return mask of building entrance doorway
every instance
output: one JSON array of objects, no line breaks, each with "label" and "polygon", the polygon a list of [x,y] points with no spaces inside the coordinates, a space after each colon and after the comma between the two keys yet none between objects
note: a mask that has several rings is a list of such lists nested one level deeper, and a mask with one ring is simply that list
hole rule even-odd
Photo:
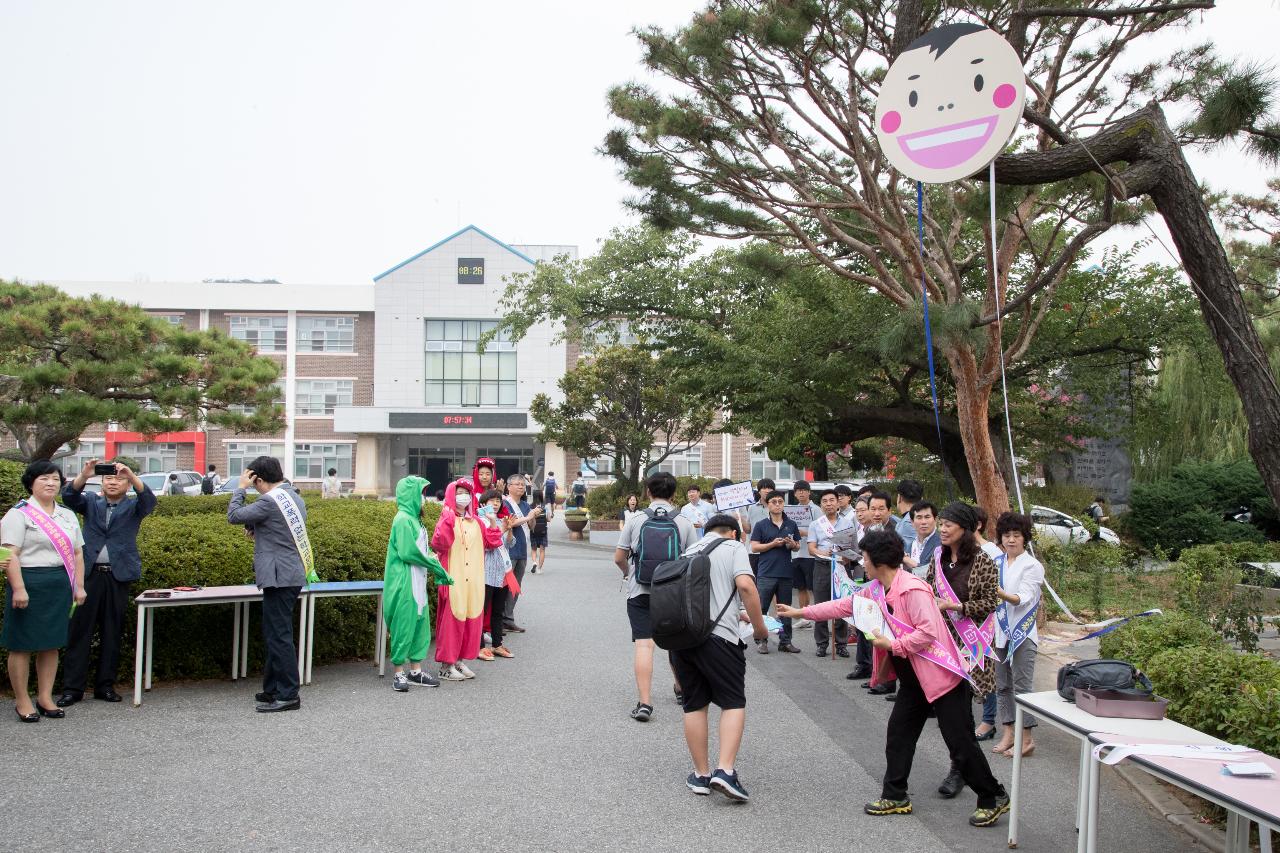
[{"label": "building entrance doorway", "polygon": [[463,471],[463,448],[408,448],[406,463],[407,475],[425,477],[430,483],[430,494],[442,493],[450,483],[467,473]]},{"label": "building entrance doorway", "polygon": [[533,474],[533,452],[532,448],[526,449],[494,448],[482,448],[477,451],[477,457],[488,457],[494,459],[496,467],[496,476],[505,480],[515,474],[524,473]]}]

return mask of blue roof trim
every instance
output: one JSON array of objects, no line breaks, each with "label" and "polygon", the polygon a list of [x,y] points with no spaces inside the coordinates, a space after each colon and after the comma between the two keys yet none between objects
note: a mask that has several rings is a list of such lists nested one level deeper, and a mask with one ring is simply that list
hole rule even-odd
[{"label": "blue roof trim", "polygon": [[489,234],[475,225],[468,225],[384,272],[374,277],[375,282],[408,264],[416,260],[469,231],[474,231],[527,262],[536,265],[536,261],[528,256]]}]

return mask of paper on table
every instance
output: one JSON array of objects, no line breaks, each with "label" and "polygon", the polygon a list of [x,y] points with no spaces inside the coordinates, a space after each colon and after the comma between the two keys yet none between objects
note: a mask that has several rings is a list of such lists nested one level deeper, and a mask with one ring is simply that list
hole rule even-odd
[{"label": "paper on table", "polygon": [[1224,765],[1221,773],[1226,776],[1239,777],[1252,777],[1257,778],[1274,776],[1276,771],[1264,762],[1238,762]]},{"label": "paper on table", "polygon": [[878,633],[883,636],[890,636],[886,622],[878,604],[873,600],[865,596],[853,595],[851,599],[852,605],[852,616],[856,628],[866,634]]},{"label": "paper on table", "polygon": [[[1132,755],[1158,756],[1197,759],[1210,759],[1235,762],[1243,759],[1237,754],[1257,751],[1247,747],[1228,744],[1214,745],[1136,744],[1101,743],[1093,748],[1093,757],[1107,765],[1114,765]],[[1108,748],[1112,749],[1105,757],[1101,756],[1102,751]]]}]

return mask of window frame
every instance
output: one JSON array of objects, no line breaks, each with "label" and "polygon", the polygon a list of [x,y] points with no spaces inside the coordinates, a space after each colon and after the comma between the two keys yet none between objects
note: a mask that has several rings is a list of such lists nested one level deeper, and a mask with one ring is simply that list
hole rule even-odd
[{"label": "window frame", "polygon": [[[230,337],[248,343],[253,346],[258,353],[286,353],[288,348],[289,323],[287,314],[228,314],[228,332]],[[264,327],[273,333],[272,337],[278,339],[279,345],[265,350],[261,344],[261,331]],[[251,330],[256,334],[252,341],[244,334]],[[271,321],[270,326],[264,326],[259,322],[248,321]],[[242,333],[237,336],[237,330]]]},{"label": "window frame", "polygon": [[[296,317],[294,333],[297,353],[309,355],[358,355],[356,348],[356,331],[358,323],[358,317],[354,315],[301,315]],[[318,349],[312,347],[317,329],[311,329],[304,335],[303,323],[313,321],[334,321],[335,325],[331,327],[320,327],[322,338],[322,346]],[[330,332],[341,333],[344,329],[350,333],[349,346],[330,347]],[[339,344],[343,339],[339,338]]]},{"label": "window frame", "polygon": [[[349,407],[354,405],[354,387],[355,379],[346,377],[299,377],[294,379],[294,411],[295,417],[305,417],[330,418],[334,417],[334,408],[341,406]],[[332,392],[325,391],[318,394],[314,391],[309,391],[306,396],[310,398],[321,397],[320,411],[313,411],[309,408],[304,408],[302,387],[303,383],[318,383],[345,383],[349,386],[350,398],[346,403],[342,402],[340,389],[336,387]],[[330,394],[335,398],[332,406],[328,405],[327,398]]]}]

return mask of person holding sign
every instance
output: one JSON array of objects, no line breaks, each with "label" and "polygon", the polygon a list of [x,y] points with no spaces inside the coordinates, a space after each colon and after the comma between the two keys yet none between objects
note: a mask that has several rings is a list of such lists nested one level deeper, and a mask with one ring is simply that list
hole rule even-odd
[{"label": "person holding sign", "polygon": [[[771,602],[790,605],[792,600],[792,568],[791,554],[800,548],[799,530],[796,523],[784,515],[785,495],[782,491],[771,491],[767,498],[768,515],[756,523],[750,537],[751,552],[759,555],[757,567],[757,586],[762,610],[766,610]],[[792,642],[792,621],[780,614],[782,630],[779,640],[779,651],[793,653],[801,652]],[[768,639],[757,641],[757,651],[763,655],[769,652]]]},{"label": "person holding sign", "polygon": [[[286,483],[279,461],[269,456],[259,456],[247,465],[241,475],[228,507],[228,523],[246,526],[254,542],[253,566],[256,584],[263,592],[262,625],[265,648],[263,690],[255,695],[256,711],[266,713],[300,709],[298,660],[293,633],[293,611],[303,585],[314,579],[313,556],[305,524],[306,506],[292,486]],[[255,503],[245,504],[246,492],[251,486],[259,496]]]},{"label": "person holding sign", "polygon": [[[7,553],[4,619],[0,642],[8,651],[8,671],[15,698],[15,711],[22,722],[38,722],[41,717],[62,718],[66,713],[55,705],[52,692],[57,669],[59,649],[67,644],[69,615],[74,606],[85,602],[82,531],[74,513],[54,501],[65,483],[61,470],[49,460],[36,460],[28,465],[20,480],[31,499],[20,501],[0,519],[0,544]],[[28,691],[31,653],[36,657],[37,700],[34,706]]]},{"label": "person holding sign", "polygon": [[[893,530],[871,531],[860,542],[865,570],[872,582],[860,596],[869,596],[878,606],[888,633],[872,632],[874,682],[895,678],[899,683],[899,695],[888,722],[885,748],[887,765],[880,798],[864,806],[865,813],[875,816],[912,814],[913,808],[907,788],[917,742],[932,711],[963,780],[978,794],[977,807],[968,820],[973,827],[992,827],[1009,808],[1009,798],[1003,786],[994,778],[987,761],[972,734],[972,712],[964,663],[928,584],[901,568],[904,553],[902,540]],[[785,605],[776,607],[780,616],[803,616],[817,621],[851,616],[855,596],[798,610]]]},{"label": "person holding sign", "polygon": [[[1005,554],[996,562],[1001,574],[997,593],[1002,603],[996,611],[995,647],[1000,661],[996,667],[998,715],[1004,727],[1002,739],[991,751],[1011,757],[1014,741],[1015,693],[1032,692],[1038,644],[1037,616],[1045,574],[1044,566],[1025,549],[1032,537],[1032,520],[1027,516],[1005,511],[997,520],[996,533]],[[1030,756],[1036,747],[1030,730],[1038,724],[1033,715],[1023,714],[1023,757]]]},{"label": "person holding sign", "polygon": [[[851,528],[854,523],[852,517],[842,518],[838,512],[838,498],[834,491],[822,495],[820,503],[821,517],[811,523],[808,532],[807,551],[815,561],[813,594],[817,605],[832,600],[834,587],[833,579],[845,569],[838,557],[833,557],[834,539],[837,532]],[[813,624],[817,656],[826,657],[832,631],[827,621],[818,621]],[[849,653],[847,649],[849,626],[843,619],[835,620],[834,638],[836,654],[842,658],[849,658]]]}]

